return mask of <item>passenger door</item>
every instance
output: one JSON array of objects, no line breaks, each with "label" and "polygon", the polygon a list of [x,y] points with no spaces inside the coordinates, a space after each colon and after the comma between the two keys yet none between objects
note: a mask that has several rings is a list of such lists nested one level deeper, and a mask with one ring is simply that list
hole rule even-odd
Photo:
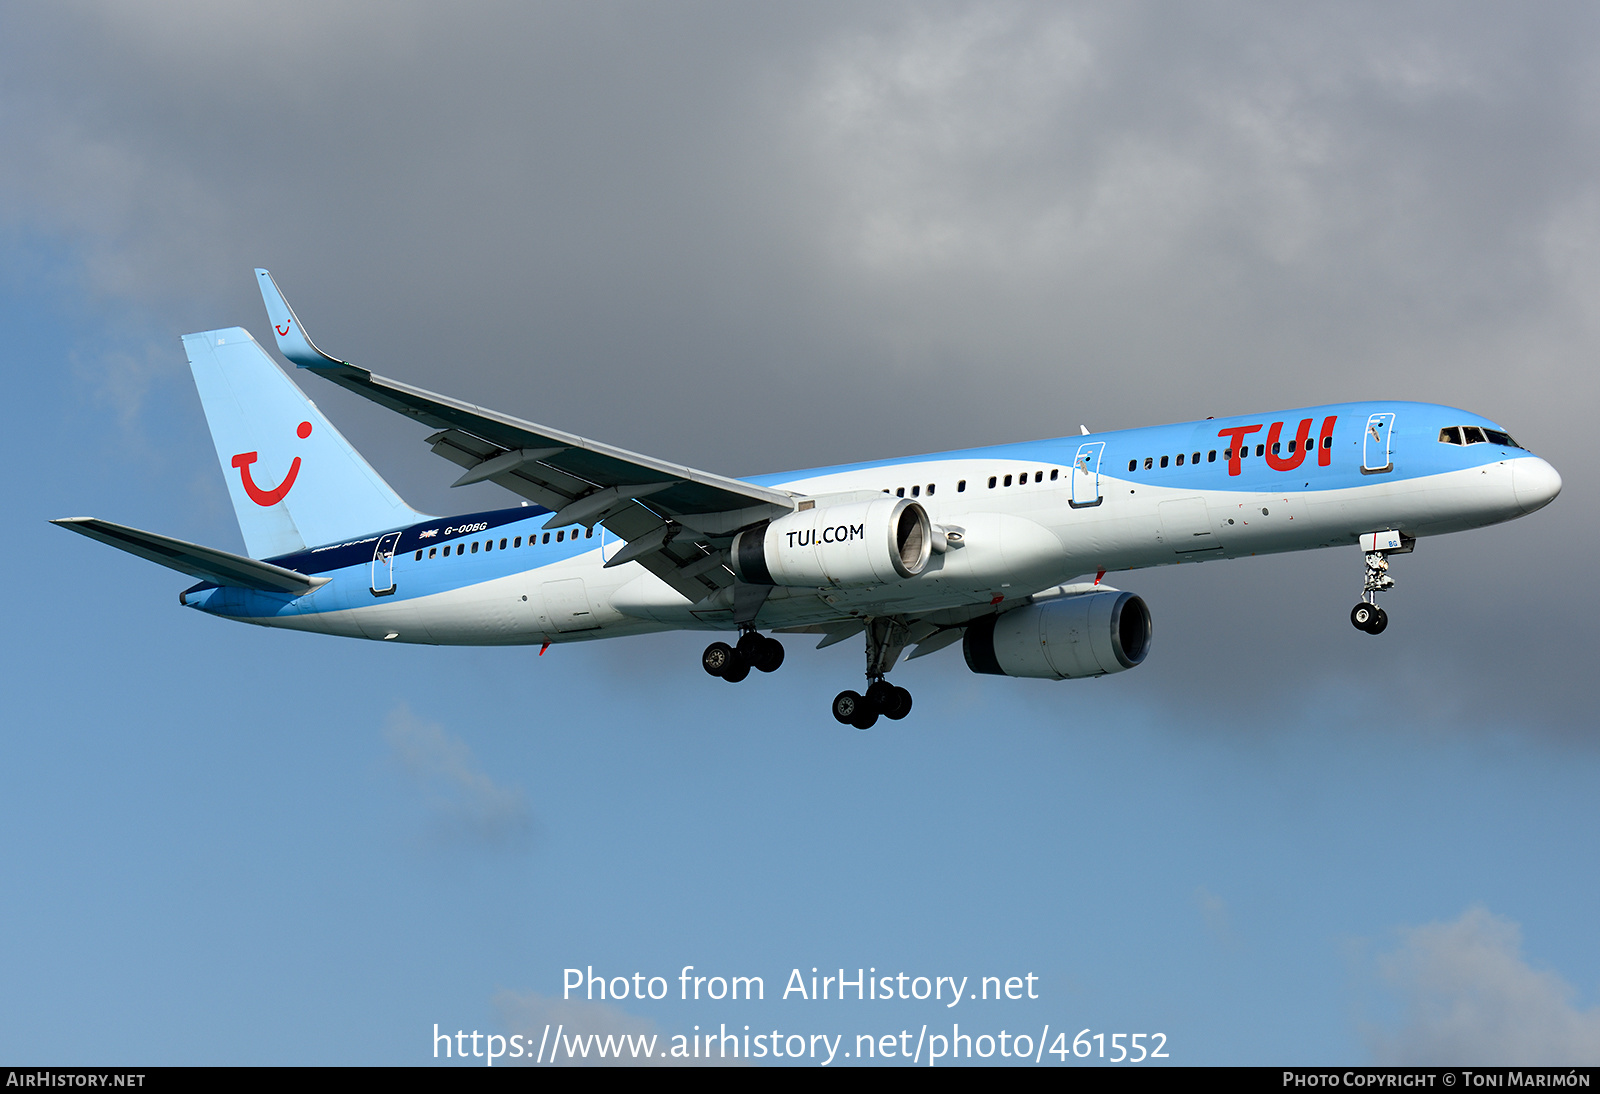
[{"label": "passenger door", "polygon": [[1102,502],[1100,487],[1100,469],[1105,441],[1082,443],[1076,454],[1072,470],[1070,506],[1074,508],[1092,507]]},{"label": "passenger door", "polygon": [[374,596],[382,596],[391,594],[396,590],[393,575],[393,557],[402,533],[394,532],[381,536],[376,545],[371,565],[371,591]]},{"label": "passenger door", "polygon": [[1377,413],[1369,417],[1363,443],[1363,460],[1362,473],[1373,474],[1391,471],[1393,467],[1391,452],[1391,439],[1395,413]]}]

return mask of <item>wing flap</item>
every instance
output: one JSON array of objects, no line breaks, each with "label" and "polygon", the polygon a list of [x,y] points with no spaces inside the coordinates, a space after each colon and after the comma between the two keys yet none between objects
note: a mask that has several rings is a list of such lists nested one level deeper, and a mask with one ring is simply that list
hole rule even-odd
[{"label": "wing flap", "polygon": [[57,518],[52,523],[182,573],[221,585],[301,595],[329,581],[327,577],[315,577],[258,560],[89,517]]}]

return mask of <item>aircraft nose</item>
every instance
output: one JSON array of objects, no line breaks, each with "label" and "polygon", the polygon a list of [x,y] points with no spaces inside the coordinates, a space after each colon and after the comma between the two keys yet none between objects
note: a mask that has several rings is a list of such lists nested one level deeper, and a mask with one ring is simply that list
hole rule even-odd
[{"label": "aircraft nose", "polygon": [[1546,461],[1536,457],[1517,459],[1513,464],[1513,486],[1517,503],[1524,513],[1531,513],[1545,506],[1558,495],[1562,487],[1562,480],[1558,472]]}]

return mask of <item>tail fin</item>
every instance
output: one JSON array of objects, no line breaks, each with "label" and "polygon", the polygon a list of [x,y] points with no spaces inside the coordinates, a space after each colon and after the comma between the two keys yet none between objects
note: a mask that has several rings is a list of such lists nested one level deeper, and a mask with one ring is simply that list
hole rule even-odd
[{"label": "tail fin", "polygon": [[249,555],[266,558],[369,534],[425,519],[406,505],[244,329],[239,327],[184,335],[183,341]]}]

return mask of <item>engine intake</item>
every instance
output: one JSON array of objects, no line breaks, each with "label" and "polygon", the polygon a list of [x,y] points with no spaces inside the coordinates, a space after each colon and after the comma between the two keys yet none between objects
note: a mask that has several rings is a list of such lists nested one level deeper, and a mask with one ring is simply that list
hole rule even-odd
[{"label": "engine intake", "polygon": [[802,510],[740,533],[733,542],[731,554],[734,572],[744,582],[763,585],[856,587],[886,584],[917,576],[925,569],[934,546],[934,530],[924,507],[909,499],[886,497],[863,502],[845,503]]},{"label": "engine intake", "polygon": [[974,621],[966,629],[962,647],[969,668],[976,673],[1034,678],[1063,679],[1096,676],[1123,671],[1141,664],[1149,651],[1153,620],[1142,598],[1128,592],[1108,590],[1051,599]]}]

